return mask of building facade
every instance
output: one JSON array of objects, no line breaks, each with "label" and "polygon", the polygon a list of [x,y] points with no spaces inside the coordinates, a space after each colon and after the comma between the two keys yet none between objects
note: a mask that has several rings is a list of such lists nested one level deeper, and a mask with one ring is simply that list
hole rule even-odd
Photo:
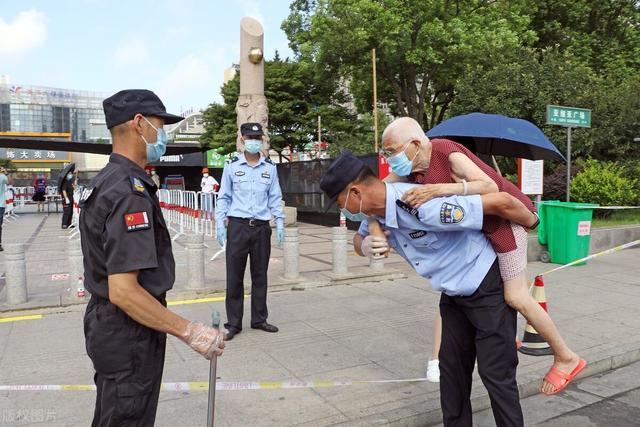
[{"label": "building facade", "polygon": [[107,141],[110,137],[105,125],[104,114],[102,108],[102,100],[109,95],[103,93],[36,86],[29,86],[10,84],[0,84],[0,132],[49,133],[70,133],[73,141],[95,142],[103,139]]}]

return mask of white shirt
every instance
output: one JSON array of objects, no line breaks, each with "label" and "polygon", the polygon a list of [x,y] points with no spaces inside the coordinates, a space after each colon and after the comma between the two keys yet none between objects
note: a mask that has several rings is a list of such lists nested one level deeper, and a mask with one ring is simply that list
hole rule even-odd
[{"label": "white shirt", "polygon": [[219,184],[216,179],[210,175],[207,177],[203,177],[201,183],[201,188],[203,193],[213,193],[214,191],[214,186]]}]

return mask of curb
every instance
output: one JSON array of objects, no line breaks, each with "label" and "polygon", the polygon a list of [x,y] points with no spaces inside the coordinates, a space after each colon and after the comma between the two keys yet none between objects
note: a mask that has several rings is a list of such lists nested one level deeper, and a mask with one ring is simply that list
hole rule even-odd
[{"label": "curb", "polygon": [[[433,398],[418,403],[342,423],[335,424],[341,426],[358,426],[385,425],[398,427],[403,426],[437,426],[442,424],[442,412],[440,407],[439,392],[425,394]],[[587,360],[587,366],[578,379],[583,379],[608,372],[628,365],[640,360],[640,340],[629,344],[615,345],[606,349],[585,351],[581,356]],[[525,373],[518,377],[518,386],[521,400],[539,394],[538,389],[541,379],[547,371],[548,367]],[[476,380],[473,385],[471,401],[474,413],[491,408],[489,397],[481,382]]]}]

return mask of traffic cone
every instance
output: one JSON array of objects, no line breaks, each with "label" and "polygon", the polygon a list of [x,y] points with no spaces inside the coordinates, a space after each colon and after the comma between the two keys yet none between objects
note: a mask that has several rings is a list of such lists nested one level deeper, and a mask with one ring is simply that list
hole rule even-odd
[{"label": "traffic cone", "polygon": [[[534,356],[552,355],[553,351],[549,345],[527,321],[521,345],[518,349],[521,353]],[[548,312],[544,287],[544,283],[542,275],[535,278],[532,295],[544,310]]]}]

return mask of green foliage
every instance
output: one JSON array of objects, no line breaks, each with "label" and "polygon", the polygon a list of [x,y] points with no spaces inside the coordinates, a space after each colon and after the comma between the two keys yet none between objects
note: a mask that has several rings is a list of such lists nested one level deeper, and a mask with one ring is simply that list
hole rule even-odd
[{"label": "green foliage", "polygon": [[[269,115],[269,132],[271,147],[280,152],[285,146],[300,150],[309,142],[317,141],[317,132],[318,116],[321,117],[322,140],[330,143],[332,147],[349,148],[358,153],[373,152],[373,132],[367,128],[366,124],[359,121],[354,113],[347,108],[349,99],[335,79],[327,79],[317,73],[317,68],[288,60],[280,60],[277,55],[274,60],[265,62],[265,95],[268,101]],[[200,142],[223,153],[234,152],[237,130],[235,107],[239,94],[239,76],[222,87],[223,104],[211,104],[203,114],[205,130]],[[371,141],[368,148],[362,143],[365,141]]]},{"label": "green foliage", "polygon": [[635,178],[627,177],[625,168],[614,162],[600,162],[593,159],[586,160],[585,166],[582,171],[575,176],[571,181],[571,186],[572,200],[577,202],[596,203],[604,206],[621,205],[632,205],[638,203],[638,194],[636,190],[638,184]]},{"label": "green foliage", "polygon": [[0,159],[0,167],[4,167],[8,172],[14,172],[16,169],[14,163],[9,159]]},{"label": "green foliage", "polygon": [[526,13],[527,1],[521,0],[506,2],[426,0],[295,0],[291,6],[291,13],[282,26],[289,38],[291,47],[301,60],[317,64],[327,76],[340,75],[350,82],[359,107],[370,105],[371,85],[359,82],[370,82],[371,68],[371,52],[375,47],[378,59],[377,68],[381,86],[380,101],[392,106],[392,111],[398,114],[413,117],[427,128],[442,120],[455,93],[455,83],[465,73],[467,65],[497,63],[504,51],[509,51],[523,43],[533,42],[535,34],[527,28],[529,19]]}]

